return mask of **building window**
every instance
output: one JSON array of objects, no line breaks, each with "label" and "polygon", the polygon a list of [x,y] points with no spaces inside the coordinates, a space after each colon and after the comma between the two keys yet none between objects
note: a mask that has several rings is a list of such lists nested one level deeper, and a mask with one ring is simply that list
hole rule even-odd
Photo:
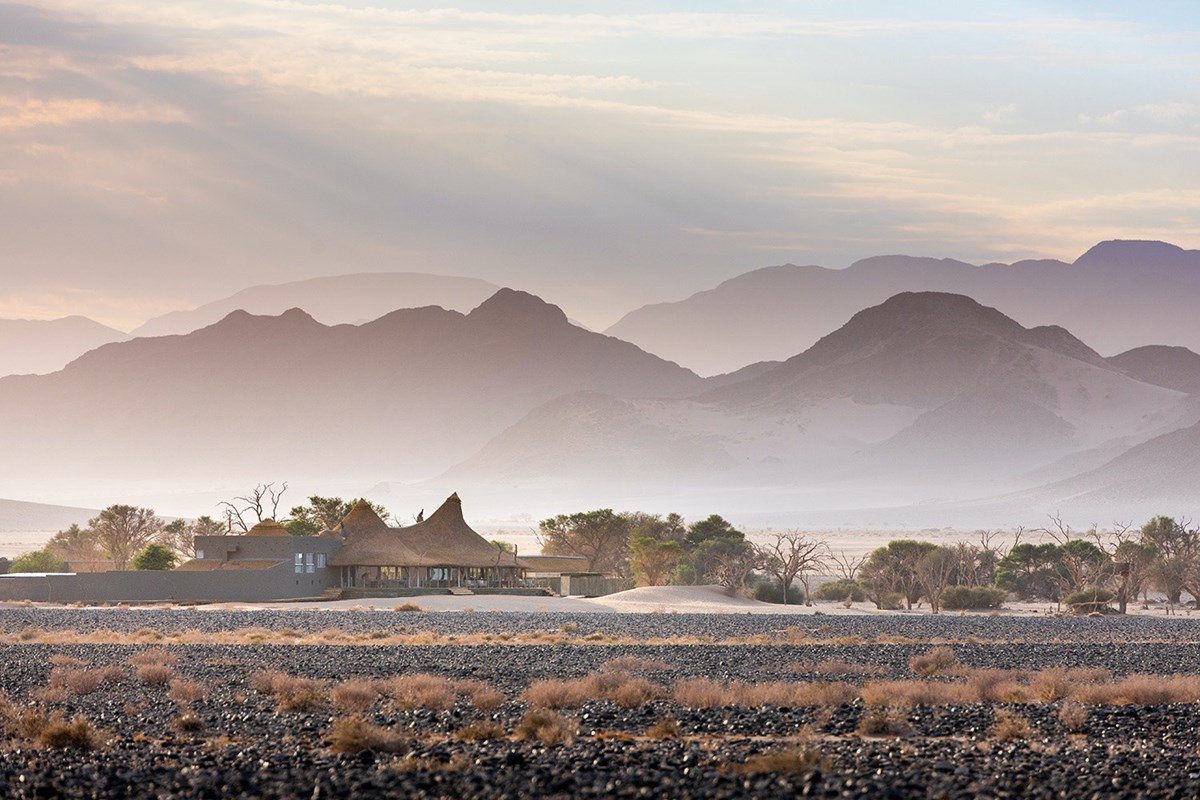
[{"label": "building window", "polygon": [[303,573],[304,569],[304,558],[303,553],[295,553],[295,573]]},{"label": "building window", "polygon": [[314,554],[310,552],[306,554],[306,572],[310,573],[314,572]]},{"label": "building window", "polygon": [[204,551],[201,549],[197,549],[195,552],[195,559],[204,559]]},{"label": "building window", "polygon": [[322,569],[326,568],[327,564],[326,559],[328,554],[322,553],[317,553],[315,557],[316,559],[316,566],[318,569]]}]

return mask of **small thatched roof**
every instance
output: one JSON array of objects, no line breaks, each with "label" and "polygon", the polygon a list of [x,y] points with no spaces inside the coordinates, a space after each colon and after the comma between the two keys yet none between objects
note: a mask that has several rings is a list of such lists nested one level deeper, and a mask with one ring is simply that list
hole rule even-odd
[{"label": "small thatched roof", "polygon": [[274,519],[267,519],[259,522],[249,529],[245,535],[248,536],[289,536],[288,531]]},{"label": "small thatched roof", "polygon": [[390,530],[386,524],[365,500],[359,500],[332,532],[343,537],[347,537],[373,533],[385,532]]},{"label": "small thatched roof", "polygon": [[[463,516],[461,502],[456,492],[425,520],[409,527],[389,528],[365,504],[359,503],[339,526],[346,538],[346,545],[328,561],[332,566],[487,567],[523,567],[515,556],[491,544],[467,525]],[[361,505],[365,507],[371,518],[358,512]]]}]

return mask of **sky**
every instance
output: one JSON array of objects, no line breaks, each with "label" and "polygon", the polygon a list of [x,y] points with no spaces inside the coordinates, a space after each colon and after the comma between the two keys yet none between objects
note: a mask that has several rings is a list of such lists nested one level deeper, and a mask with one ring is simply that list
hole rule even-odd
[{"label": "sky", "polygon": [[958,258],[976,263],[1046,256],[1072,260],[1098,241],[1115,238],[1158,239],[1200,248],[1200,23],[1192,2],[603,2],[307,2],[303,0],[50,0],[0,4],[0,317],[49,318],[78,313],[128,331],[154,315],[207,302],[252,285],[342,273],[397,270],[471,276],[535,292],[600,330],[643,303],[679,299],[753,268],[791,262],[841,268],[864,256],[893,253]]}]

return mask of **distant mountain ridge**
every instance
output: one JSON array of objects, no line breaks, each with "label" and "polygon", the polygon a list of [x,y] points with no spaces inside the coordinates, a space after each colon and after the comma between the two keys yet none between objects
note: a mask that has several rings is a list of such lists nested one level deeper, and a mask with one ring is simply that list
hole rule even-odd
[{"label": "distant mountain ridge", "polygon": [[254,286],[190,310],[173,312],[151,319],[133,331],[131,335],[139,337],[184,334],[215,323],[234,311],[240,310],[259,315],[278,315],[291,308],[300,308],[325,324],[359,324],[373,320],[395,309],[434,306],[464,312],[469,311],[500,288],[480,279],[409,272],[382,272],[327,276],[279,284]]},{"label": "distant mountain ridge", "polygon": [[54,375],[0,378],[0,449],[23,457],[0,462],[0,478],[6,486],[100,475],[145,480],[157,476],[237,475],[251,482],[282,474],[358,476],[375,482],[385,477],[408,479],[433,474],[460,460],[539,404],[573,391],[602,390],[621,397],[684,397],[701,391],[706,383],[691,372],[618,340],[569,325],[562,311],[525,292],[502,289],[467,314],[431,307],[396,310],[364,325],[324,325],[297,308],[270,318],[236,310],[217,323],[185,335],[141,338],[97,348]]},{"label": "distant mountain ridge", "polygon": [[15,374],[42,374],[57,371],[86,351],[110,342],[123,341],[130,337],[125,333],[80,316],[71,316],[53,320],[36,320],[8,319],[0,320],[0,376]]},{"label": "distant mountain ridge", "polygon": [[859,503],[872,496],[914,502],[929,494],[961,499],[1018,488],[1032,470],[1090,469],[1119,453],[1196,421],[1199,410],[1182,391],[1137,380],[1061,327],[1025,328],[999,311],[961,295],[909,291],[860,312],[804,352],[737,381],[685,399],[619,400],[590,392],[553,400],[533,411],[446,476],[448,482],[474,481],[545,487],[548,481],[599,481],[605,475],[612,492],[669,490],[671,486],[768,488],[780,496],[799,491],[859,492]]},{"label": "distant mountain ridge", "polygon": [[1064,327],[1101,353],[1110,354],[1145,345],[1179,345],[1200,351],[1200,326],[1186,324],[1200,301],[1200,252],[1160,242],[1112,241],[1097,244],[1071,264],[1054,260],[1030,260],[1007,264],[992,263],[976,266],[961,261],[896,255],[867,258],[841,270],[812,266],[781,265],[748,272],[679,302],[648,305],[629,313],[605,332],[705,374],[727,372],[758,361],[785,359],[804,350],[856,312],[902,292],[933,291],[965,295],[1001,310],[1025,326],[1052,325]]}]

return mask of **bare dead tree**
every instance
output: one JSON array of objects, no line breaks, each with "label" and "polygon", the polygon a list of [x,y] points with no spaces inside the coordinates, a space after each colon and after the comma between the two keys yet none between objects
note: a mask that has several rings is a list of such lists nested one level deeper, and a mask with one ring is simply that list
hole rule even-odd
[{"label": "bare dead tree", "polygon": [[749,546],[743,550],[729,551],[717,556],[711,575],[732,594],[744,591],[746,582],[750,575],[761,566],[761,557],[755,548]]},{"label": "bare dead tree", "polygon": [[230,501],[223,501],[218,504],[223,509],[230,532],[246,533],[253,525],[266,519],[277,519],[279,503],[288,486],[287,482],[283,482],[280,488],[276,489],[274,483],[256,485],[253,490],[245,495],[235,497]]},{"label": "bare dead tree", "polygon": [[828,548],[824,541],[817,539],[810,539],[797,531],[773,533],[773,542],[755,546],[762,568],[778,580],[782,588],[784,605],[788,604],[787,593],[792,583],[799,577],[804,586],[806,603],[809,596],[809,573],[820,568],[825,559]]},{"label": "bare dead tree", "polygon": [[855,557],[850,555],[844,550],[836,552],[830,550],[827,555],[827,564],[833,565],[829,572],[842,580],[855,581],[858,570],[867,558],[866,554]]}]

